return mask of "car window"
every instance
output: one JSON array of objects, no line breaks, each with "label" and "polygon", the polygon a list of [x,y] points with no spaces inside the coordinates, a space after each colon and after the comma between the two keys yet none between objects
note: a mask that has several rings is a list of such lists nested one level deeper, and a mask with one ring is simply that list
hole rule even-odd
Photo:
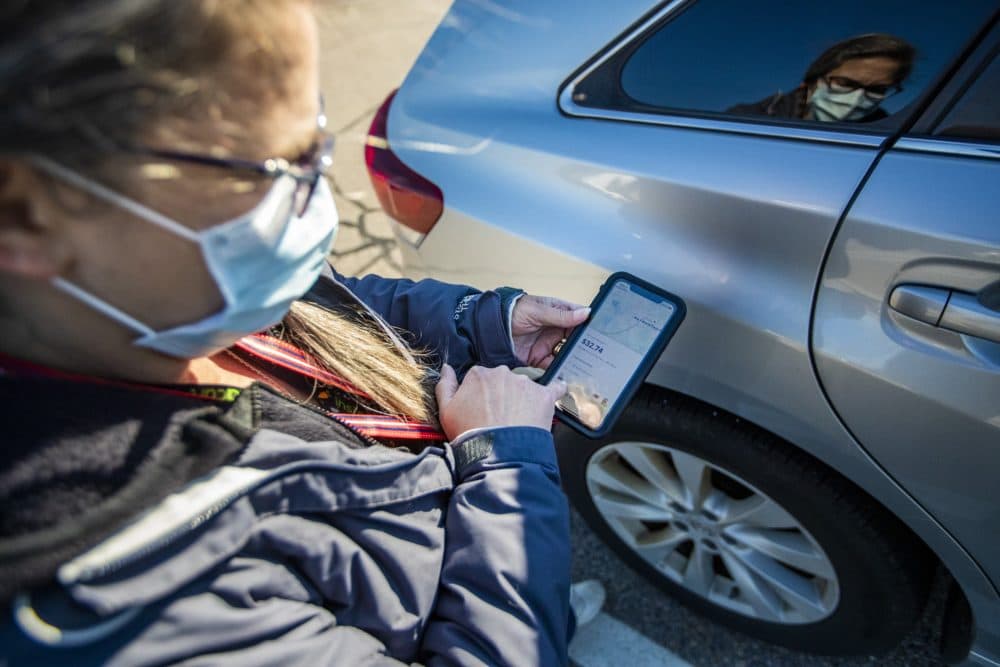
[{"label": "car window", "polygon": [[794,0],[703,0],[689,3],[612,57],[613,77],[603,64],[575,89],[573,99],[580,104],[665,113],[738,115],[762,120],[867,124],[877,129],[896,127],[904,114],[896,114],[916,99],[960,52],[996,9],[995,0],[956,0],[945,3],[915,3],[910,0],[841,0],[830,4]]},{"label": "car window", "polygon": [[992,62],[977,79],[935,131],[936,135],[956,138],[995,141],[1000,141],[1000,59],[995,56]]}]

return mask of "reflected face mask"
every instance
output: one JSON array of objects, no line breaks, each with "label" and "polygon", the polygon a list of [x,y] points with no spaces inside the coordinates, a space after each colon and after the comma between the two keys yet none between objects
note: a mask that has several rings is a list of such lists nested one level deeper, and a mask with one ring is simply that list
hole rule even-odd
[{"label": "reflected face mask", "polygon": [[825,122],[845,122],[856,121],[866,117],[879,105],[878,101],[868,99],[863,88],[848,92],[832,92],[825,82],[819,81],[809,101],[815,119]]},{"label": "reflected face mask", "polygon": [[325,179],[321,178],[306,210],[298,217],[292,211],[296,179],[287,175],[279,176],[256,207],[244,215],[204,230],[195,231],[143,205],[46,158],[34,157],[34,164],[55,177],[125,210],[148,222],[199,245],[207,266],[226,304],[222,310],[198,321],[157,331],[68,280],[57,276],[52,279],[52,285],[139,334],[133,345],[151,349],[173,357],[190,359],[209,355],[228,347],[244,336],[266,329],[280,321],[292,303],[308,291],[322,272],[338,226],[338,216],[333,196]]}]

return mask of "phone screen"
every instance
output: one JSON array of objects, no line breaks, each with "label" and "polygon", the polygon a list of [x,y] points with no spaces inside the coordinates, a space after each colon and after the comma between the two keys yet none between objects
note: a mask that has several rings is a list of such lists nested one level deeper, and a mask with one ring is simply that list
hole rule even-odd
[{"label": "phone screen", "polygon": [[568,384],[568,393],[555,405],[591,429],[598,429],[650,351],[654,347],[676,310],[675,305],[663,297],[624,280],[617,280],[612,285],[606,297],[599,303],[574,344],[559,363],[554,376]]}]

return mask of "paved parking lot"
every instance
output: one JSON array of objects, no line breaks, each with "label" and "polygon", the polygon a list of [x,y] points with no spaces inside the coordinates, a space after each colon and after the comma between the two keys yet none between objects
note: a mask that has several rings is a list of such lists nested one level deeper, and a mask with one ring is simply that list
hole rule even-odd
[{"label": "paved parking lot", "polygon": [[[341,0],[335,3],[320,3],[323,40],[322,82],[331,126],[336,132],[338,141],[332,180],[342,221],[334,256],[337,269],[352,276],[371,272],[387,276],[402,275],[385,214],[379,209],[362,162],[364,139],[373,114],[387,94],[401,82],[417,54],[450,4],[449,0]],[[876,665],[916,667],[935,664],[936,618],[944,600],[943,581],[936,584],[930,609],[919,627],[898,650],[883,658],[824,659],[779,649],[720,628],[653,590],[598,541],[576,514],[573,518],[574,559],[573,578],[601,578],[610,593],[605,612],[592,624],[581,629],[571,649],[571,657],[580,667],[627,667],[731,666],[775,666]]]},{"label": "paved parking lot", "polygon": [[341,225],[334,253],[338,270],[351,275],[374,273],[385,276],[401,276],[399,264],[386,216],[379,208],[364,167],[363,150],[366,134],[374,113],[388,94],[400,84],[407,71],[450,4],[449,0],[341,0],[337,2],[318,3],[322,36],[321,81],[330,126],[337,136],[332,183],[341,219]]}]

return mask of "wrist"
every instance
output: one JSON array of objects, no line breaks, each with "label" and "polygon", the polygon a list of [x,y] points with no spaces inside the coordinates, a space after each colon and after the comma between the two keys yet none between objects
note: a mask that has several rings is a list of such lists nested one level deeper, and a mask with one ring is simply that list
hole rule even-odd
[{"label": "wrist", "polygon": [[469,429],[446,446],[454,466],[456,478],[460,481],[478,471],[499,465],[514,464],[536,464],[551,468],[558,474],[553,438],[550,431],[536,426],[507,426],[496,428]]},{"label": "wrist", "polygon": [[500,287],[495,290],[500,297],[500,308],[503,319],[503,322],[512,354],[517,355],[514,349],[513,330],[513,314],[518,302],[526,293],[522,290],[510,287]]}]

